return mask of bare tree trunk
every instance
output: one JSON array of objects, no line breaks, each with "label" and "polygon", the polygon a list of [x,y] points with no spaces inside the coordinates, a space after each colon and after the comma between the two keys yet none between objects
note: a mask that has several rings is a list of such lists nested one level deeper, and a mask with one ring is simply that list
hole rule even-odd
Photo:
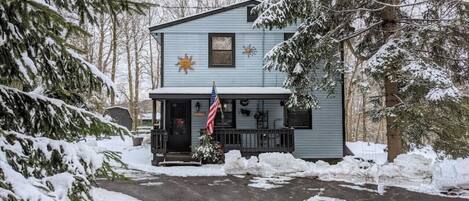
[{"label": "bare tree trunk", "polygon": [[139,111],[139,94],[140,74],[140,69],[139,58],[138,41],[136,36],[134,34],[133,38],[134,48],[135,75],[134,78],[135,83],[134,87],[135,93],[134,91],[134,96],[133,100],[134,104],[133,110],[134,116],[134,131],[137,128],[139,120],[138,121]]},{"label": "bare tree trunk", "polygon": [[[367,93],[367,89],[363,89],[362,94],[362,117],[363,135],[363,141],[367,142],[368,141],[367,130],[367,123],[366,125],[367,118],[366,109]],[[366,78],[363,71],[362,74],[362,80],[366,79]]]},{"label": "bare tree trunk", "polygon": [[385,121],[381,120],[380,119],[378,126],[377,134],[375,139],[375,143],[380,143],[381,130],[383,126],[383,122]]},{"label": "bare tree trunk", "polygon": [[[155,79],[154,65],[153,58],[153,53],[152,38],[151,34],[148,35],[149,41],[149,46],[150,60],[150,64],[149,69],[150,67],[150,72],[151,88],[154,89],[156,88]],[[149,9],[148,25],[151,26],[151,20],[152,18],[151,13],[151,9]]]},{"label": "bare tree trunk", "polygon": [[[402,145],[401,137],[401,133],[400,129],[394,126],[394,121],[397,119],[393,116],[387,116],[386,119],[387,136],[388,152],[388,161],[391,162],[401,153]],[[384,81],[385,95],[385,99],[386,107],[389,108],[393,107],[399,103],[397,96],[398,92],[398,88],[397,83],[392,81],[390,76],[393,72],[387,72]],[[397,28],[397,23],[398,17],[397,15],[398,9],[393,7],[387,6],[382,10],[382,15],[384,22],[384,31],[388,38],[390,37]],[[398,0],[387,0],[388,3],[396,5],[401,1]]]},{"label": "bare tree trunk", "polygon": [[355,86],[353,83],[359,64],[358,60],[357,62],[354,66],[354,68],[351,76],[347,85],[346,99],[346,103],[347,113],[346,111],[347,117],[347,132],[350,140],[353,137],[351,136],[352,132],[353,110],[353,97],[352,92],[354,91],[355,87]]},{"label": "bare tree trunk", "polygon": [[350,97],[347,103],[347,129],[346,127],[347,131],[348,140],[351,141],[353,138],[353,133],[352,131],[353,127],[352,125],[354,117],[353,108],[354,96],[350,95]]},{"label": "bare tree trunk", "polygon": [[155,89],[160,87],[160,79],[161,69],[160,71],[161,67],[161,59],[160,61],[161,53],[161,49],[157,44],[156,46],[156,50],[157,54],[156,57],[157,59],[155,63],[156,65],[156,73],[155,71],[156,77],[154,77]]},{"label": "bare tree trunk", "polygon": [[362,100],[363,98],[362,105],[362,118],[363,134],[363,141],[367,142],[368,141],[367,138],[367,127],[366,122],[367,118],[366,111],[366,92],[363,92],[362,95]]},{"label": "bare tree trunk", "polygon": [[[112,14],[111,18],[112,22],[112,37],[111,41],[112,49],[112,55],[111,74],[111,79],[114,83],[115,82],[116,74],[117,56],[117,18],[116,14]],[[111,104],[112,106],[115,105],[115,91],[112,95],[111,93]]]},{"label": "bare tree trunk", "polygon": [[355,129],[355,140],[353,141],[358,141],[359,135],[359,128],[360,120],[362,115],[360,112],[357,119],[357,125]]},{"label": "bare tree trunk", "polygon": [[125,46],[127,57],[127,64],[128,76],[129,100],[129,108],[133,121],[132,131],[133,130],[135,130],[136,119],[132,111],[133,111],[134,105],[134,90],[133,86],[132,69],[131,50],[130,37],[129,20],[128,17],[124,23],[125,35]]},{"label": "bare tree trunk", "polygon": [[105,22],[104,22],[105,20],[103,15],[100,15],[99,23],[98,25],[99,29],[98,48],[98,61],[97,65],[99,69],[103,72],[104,69],[103,64],[104,50],[105,32]]}]

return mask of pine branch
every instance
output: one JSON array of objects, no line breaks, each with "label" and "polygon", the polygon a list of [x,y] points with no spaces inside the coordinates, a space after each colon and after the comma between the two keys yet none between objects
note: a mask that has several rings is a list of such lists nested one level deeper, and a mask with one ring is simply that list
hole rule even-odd
[{"label": "pine branch", "polygon": [[395,8],[402,7],[407,7],[419,5],[428,3],[428,1],[422,1],[414,3],[404,4],[391,4],[383,2],[376,0],[371,0],[374,2],[378,4],[383,5],[387,7],[397,7]]},{"label": "pine branch", "polygon": [[0,85],[0,128],[7,130],[20,131],[33,136],[43,136],[55,139],[65,139],[69,141],[75,141],[85,136],[97,136],[99,137],[109,135],[128,135],[129,131],[125,128],[109,121],[103,117],[80,108],[66,104],[62,101],[56,99],[52,99],[41,95],[30,92],[22,92],[16,89]]}]

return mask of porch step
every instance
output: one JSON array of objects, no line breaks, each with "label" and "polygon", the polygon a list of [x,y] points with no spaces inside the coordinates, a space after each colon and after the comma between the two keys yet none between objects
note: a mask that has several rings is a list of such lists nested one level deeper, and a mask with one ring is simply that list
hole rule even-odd
[{"label": "porch step", "polygon": [[160,162],[159,165],[164,166],[201,166],[201,162],[195,161],[183,162],[185,161],[163,161],[165,162]]},{"label": "porch step", "polygon": [[191,153],[167,153],[165,158],[165,162],[175,161],[182,162],[197,162],[199,161],[193,158]]}]

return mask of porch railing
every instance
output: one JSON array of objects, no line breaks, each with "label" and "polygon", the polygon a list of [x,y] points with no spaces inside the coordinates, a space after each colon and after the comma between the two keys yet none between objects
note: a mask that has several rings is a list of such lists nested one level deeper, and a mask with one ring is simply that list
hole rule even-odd
[{"label": "porch railing", "polygon": [[[281,129],[217,129],[214,131],[213,138],[222,144],[225,152],[231,150],[240,150],[243,154],[247,155],[251,155],[260,153],[265,152],[294,152],[294,129],[286,128]],[[204,133],[205,129],[201,130],[201,132]]]},{"label": "porch railing", "polygon": [[162,154],[166,154],[167,152],[167,147],[168,135],[166,131],[162,129],[153,129],[151,132],[151,149],[152,153],[157,154],[155,153]]}]

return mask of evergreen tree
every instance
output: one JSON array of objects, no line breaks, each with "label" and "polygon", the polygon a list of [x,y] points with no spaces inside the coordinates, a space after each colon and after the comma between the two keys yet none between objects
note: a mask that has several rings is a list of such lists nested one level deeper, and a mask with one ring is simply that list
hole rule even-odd
[{"label": "evergreen tree", "polygon": [[116,14],[122,12],[142,13],[144,4],[123,0],[1,0],[0,5],[0,199],[5,200],[91,200],[89,193],[91,183],[96,175],[109,176],[114,173],[110,170],[109,160],[117,157],[114,153],[106,152],[98,153],[79,140],[87,136],[101,136],[110,134],[121,135],[128,134],[128,130],[109,121],[99,114],[87,111],[86,95],[103,90],[113,94],[113,83],[94,66],[85,61],[77,52],[74,44],[67,43],[72,36],[86,36],[87,32],[79,26],[85,22],[95,24],[99,14]]},{"label": "evergreen tree", "polygon": [[[294,92],[288,104],[304,107],[316,107],[318,102],[311,89],[334,90],[338,83],[338,77],[347,70],[340,58],[340,52],[346,47],[357,59],[366,62],[365,72],[376,81],[382,83],[387,107],[374,114],[387,119],[388,160],[392,160],[401,152],[401,140],[405,139],[409,143],[421,144],[427,140],[432,142],[435,148],[457,156],[469,156],[468,149],[461,149],[461,145],[468,147],[468,129],[467,112],[467,105],[461,106],[468,99],[467,92],[462,91],[468,86],[469,76],[469,5],[468,1],[430,0],[353,0],[349,1],[327,0],[265,0],[253,10],[259,14],[259,18],[255,21],[254,26],[269,29],[282,28],[294,23],[300,24],[297,32],[288,40],[274,47],[266,56],[266,69],[284,71],[287,75],[284,85]],[[451,133],[444,128],[451,128],[460,132]],[[441,114],[447,115],[441,120]]]}]

